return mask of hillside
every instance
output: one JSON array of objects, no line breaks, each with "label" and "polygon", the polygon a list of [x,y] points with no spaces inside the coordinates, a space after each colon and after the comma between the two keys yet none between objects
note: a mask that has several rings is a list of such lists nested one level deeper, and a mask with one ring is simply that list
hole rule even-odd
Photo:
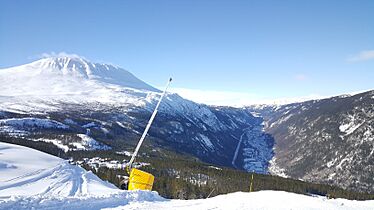
[{"label": "hillside", "polygon": [[[0,193],[0,209],[104,209],[108,208],[115,209],[173,209],[177,208],[184,209],[196,208],[201,209],[270,209],[275,207],[278,209],[288,209],[292,208],[301,209],[316,209],[320,208],[327,209],[369,209],[374,205],[373,201],[351,201],[343,199],[334,199],[328,200],[322,197],[299,195],[291,193],[271,191],[266,191],[251,193],[236,193],[205,199],[184,201],[182,200],[171,200],[165,199],[159,196],[155,192],[137,191],[123,191],[116,189],[111,185],[100,180],[93,174],[77,166],[70,165],[65,161],[47,154],[25,147],[4,143],[0,143],[0,168],[1,172]],[[273,202],[266,202],[270,197]],[[284,200],[290,201],[285,204]]]},{"label": "hillside", "polygon": [[274,149],[274,155],[270,169],[271,173],[276,174],[281,174],[298,179],[315,182],[332,184],[355,190],[359,190],[369,192],[374,192],[374,120],[374,91],[369,91],[351,96],[345,95],[326,99],[310,101],[279,106],[247,107],[250,112],[255,112],[261,116],[264,120],[265,126],[264,130],[274,137],[275,144]]}]

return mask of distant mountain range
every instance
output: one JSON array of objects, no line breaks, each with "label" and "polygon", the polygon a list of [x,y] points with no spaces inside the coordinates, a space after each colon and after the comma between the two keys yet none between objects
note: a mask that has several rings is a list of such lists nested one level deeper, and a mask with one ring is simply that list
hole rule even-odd
[{"label": "distant mountain range", "polygon": [[[146,141],[147,146],[156,150],[160,148],[167,149],[190,155],[209,163],[260,173],[270,173],[318,182],[326,182],[353,189],[373,192],[374,178],[374,142],[373,138],[374,94],[372,90],[358,95],[331,98],[279,106],[252,106],[240,108],[208,106],[184,99],[176,94],[167,94],[164,100]],[[111,150],[115,152],[132,149],[139,138],[160,96],[160,91],[137,78],[126,70],[111,65],[92,63],[79,56],[45,58],[26,65],[0,70],[0,139],[15,139],[48,142],[65,152],[72,150]]]}]

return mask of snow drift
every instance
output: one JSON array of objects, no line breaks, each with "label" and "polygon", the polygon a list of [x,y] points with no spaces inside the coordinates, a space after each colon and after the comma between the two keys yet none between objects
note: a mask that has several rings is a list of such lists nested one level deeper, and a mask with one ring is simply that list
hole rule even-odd
[{"label": "snow drift", "polygon": [[0,143],[0,198],[8,198],[14,195],[23,196],[43,195],[44,196],[86,196],[99,195],[118,192],[118,189],[110,183],[104,182],[91,172],[88,172],[79,166],[71,165],[66,161],[48,154],[21,146],[3,143]]}]

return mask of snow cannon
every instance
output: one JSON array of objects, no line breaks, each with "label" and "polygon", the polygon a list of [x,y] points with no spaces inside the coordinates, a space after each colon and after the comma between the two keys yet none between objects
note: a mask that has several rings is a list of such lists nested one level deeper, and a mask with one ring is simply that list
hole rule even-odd
[{"label": "snow cannon", "polygon": [[154,176],[151,174],[143,171],[136,168],[133,168],[133,164],[137,155],[138,152],[145,138],[158,111],[158,108],[172,80],[172,78],[171,77],[168,81],[165,89],[160,97],[158,102],[154,110],[144,131],[130,160],[128,164],[128,172],[130,175],[128,183],[128,190],[152,190],[154,180]]},{"label": "snow cannon", "polygon": [[152,190],[154,180],[154,176],[151,174],[135,168],[133,168],[130,173],[129,183],[128,186],[128,190]]}]

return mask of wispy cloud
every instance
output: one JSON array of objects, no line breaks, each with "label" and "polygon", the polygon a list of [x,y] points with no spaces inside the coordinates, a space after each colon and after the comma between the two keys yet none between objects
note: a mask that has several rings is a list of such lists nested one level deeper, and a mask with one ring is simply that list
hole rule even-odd
[{"label": "wispy cloud", "polygon": [[38,59],[42,58],[57,57],[69,57],[78,58],[82,58],[86,60],[88,60],[88,59],[82,56],[76,54],[64,52],[58,52],[58,53],[51,51],[53,52],[48,52],[47,54],[47,52],[40,54],[35,57]]},{"label": "wispy cloud", "polygon": [[365,61],[374,59],[374,50],[365,50],[367,51],[362,51],[355,55],[350,56],[348,59],[349,62],[354,62]]},{"label": "wispy cloud", "polygon": [[200,103],[211,105],[226,106],[241,107],[246,105],[261,104],[286,104],[296,102],[300,102],[308,100],[325,98],[325,97],[317,94],[313,94],[306,96],[299,97],[277,98],[273,98],[262,96],[255,94],[247,92],[222,91],[208,90],[191,89],[185,88],[172,88],[171,92],[177,93],[181,96],[187,99]]}]

